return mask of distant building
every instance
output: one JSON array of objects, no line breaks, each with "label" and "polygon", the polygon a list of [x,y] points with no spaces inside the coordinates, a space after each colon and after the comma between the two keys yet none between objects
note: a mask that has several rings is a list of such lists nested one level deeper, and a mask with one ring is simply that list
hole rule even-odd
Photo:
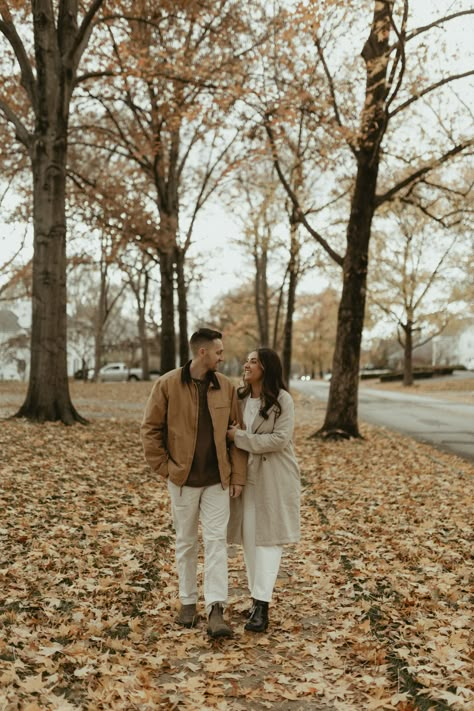
[{"label": "distant building", "polygon": [[470,370],[474,370],[474,323],[464,323],[457,324],[445,334],[435,337],[432,342],[432,365],[460,365]]},{"label": "distant building", "polygon": [[21,316],[10,309],[5,308],[0,310],[0,380],[26,380],[28,376],[30,357],[30,337],[29,328],[22,324],[20,321]]},{"label": "distant building", "polygon": [[474,370],[474,325],[466,328],[460,333],[458,343],[458,353],[459,363],[463,365],[470,370]]}]

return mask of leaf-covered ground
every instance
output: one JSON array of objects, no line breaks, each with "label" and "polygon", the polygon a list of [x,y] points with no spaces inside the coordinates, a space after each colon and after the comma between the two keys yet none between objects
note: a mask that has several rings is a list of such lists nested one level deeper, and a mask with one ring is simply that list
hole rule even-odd
[{"label": "leaf-covered ground", "polygon": [[[17,420],[0,421],[0,710],[5,711],[68,710],[253,709],[341,711],[441,709],[474,709],[473,656],[473,467],[469,463],[381,429],[362,426],[365,440],[331,443],[308,438],[324,415],[320,403],[297,396],[297,449],[303,475],[302,542],[286,551],[271,611],[271,625],[267,634],[253,635],[242,630],[248,605],[241,553],[237,547],[230,549],[230,603],[228,614],[236,633],[232,640],[209,641],[204,618],[195,630],[179,629],[173,621],[178,605],[169,510],[165,487],[153,478],[143,461],[137,432],[148,384],[73,385],[73,397],[81,412],[95,418],[89,426],[68,428],[58,424],[37,425]],[[22,396],[22,388],[2,389],[2,415],[13,413]]]}]

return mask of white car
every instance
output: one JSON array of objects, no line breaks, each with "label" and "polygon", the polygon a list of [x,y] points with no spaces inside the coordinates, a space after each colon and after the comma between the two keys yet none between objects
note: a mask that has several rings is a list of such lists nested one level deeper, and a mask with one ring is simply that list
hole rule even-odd
[{"label": "white car", "polygon": [[[98,379],[101,382],[117,382],[136,381],[143,380],[143,372],[141,368],[130,368],[123,362],[116,362],[114,363],[110,363],[104,366],[99,370]],[[159,372],[156,370],[150,370],[150,379],[155,379],[159,376]]]}]

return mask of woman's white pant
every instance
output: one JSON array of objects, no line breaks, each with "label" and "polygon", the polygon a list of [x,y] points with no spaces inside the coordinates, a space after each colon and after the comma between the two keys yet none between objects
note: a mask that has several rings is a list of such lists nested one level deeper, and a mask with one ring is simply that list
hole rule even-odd
[{"label": "woman's white pant", "polygon": [[179,487],[168,480],[168,488],[171,500],[173,521],[176,534],[176,560],[179,582],[179,599],[183,605],[198,603],[197,577],[198,551],[198,524],[200,519],[204,548],[204,597],[207,613],[215,602],[226,605],[228,594],[227,530],[229,516],[229,491],[222,488],[221,484],[204,487]]},{"label": "woman's white pant", "polygon": [[243,490],[243,550],[247,573],[248,584],[251,596],[256,600],[270,602],[278,573],[283,549],[282,546],[257,546],[255,542],[256,530],[255,487],[253,483],[247,483]]}]

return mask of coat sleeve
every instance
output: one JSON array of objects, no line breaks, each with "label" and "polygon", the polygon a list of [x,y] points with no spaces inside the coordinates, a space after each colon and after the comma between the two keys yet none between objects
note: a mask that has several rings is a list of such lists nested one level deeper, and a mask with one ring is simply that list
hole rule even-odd
[{"label": "coat sleeve", "polygon": [[284,395],[280,395],[279,400],[282,409],[280,415],[276,417],[274,427],[272,433],[251,433],[244,430],[236,430],[234,441],[237,447],[253,454],[262,454],[284,450],[291,440],[293,436],[294,424],[294,405],[291,396],[283,390]]},{"label": "coat sleeve", "polygon": [[[247,461],[248,457],[247,452],[240,448],[239,449],[235,443],[230,443],[229,450],[229,454],[231,465],[231,475],[230,484],[245,486],[247,475]],[[242,417],[240,408],[238,402],[237,393],[235,388],[233,388],[231,403],[230,422],[238,422],[240,427],[242,425]]]},{"label": "coat sleeve", "polygon": [[145,458],[153,471],[164,478],[168,478],[168,454],[166,446],[167,418],[168,399],[166,382],[162,382],[160,378],[155,384],[151,392],[146,405],[140,431],[144,452]]}]

